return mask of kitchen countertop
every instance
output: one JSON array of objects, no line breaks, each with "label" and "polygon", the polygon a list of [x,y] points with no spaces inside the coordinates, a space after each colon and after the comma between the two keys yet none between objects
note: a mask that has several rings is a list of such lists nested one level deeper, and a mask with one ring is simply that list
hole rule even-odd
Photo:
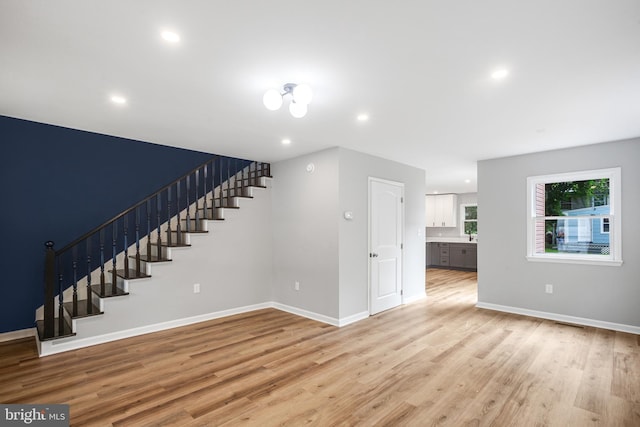
[{"label": "kitchen countertop", "polygon": [[437,242],[446,243],[466,243],[477,244],[477,237],[474,237],[472,241],[471,240],[470,242],[468,237],[427,237],[426,240],[427,243]]}]

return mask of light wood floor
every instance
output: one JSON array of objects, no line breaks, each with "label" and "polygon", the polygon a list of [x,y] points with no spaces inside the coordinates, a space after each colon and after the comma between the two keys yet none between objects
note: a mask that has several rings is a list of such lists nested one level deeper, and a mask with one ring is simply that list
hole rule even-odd
[{"label": "light wood floor", "polygon": [[550,321],[476,309],[476,273],[428,270],[427,300],[391,310],[341,329],[270,309],[212,321],[38,359],[32,338],[0,344],[0,403],[70,403],[72,425],[123,426],[306,425],[418,426],[439,425],[462,426],[640,426],[640,336],[592,328],[575,328]]}]

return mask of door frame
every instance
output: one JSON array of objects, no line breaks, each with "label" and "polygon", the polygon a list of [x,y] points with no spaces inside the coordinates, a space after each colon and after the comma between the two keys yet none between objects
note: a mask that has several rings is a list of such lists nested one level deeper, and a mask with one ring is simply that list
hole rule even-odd
[{"label": "door frame", "polygon": [[[371,196],[372,182],[377,182],[384,183],[400,187],[402,200],[404,200],[405,194],[405,183],[386,179],[369,176],[368,179],[368,192],[367,209],[368,213],[367,218],[367,276],[367,303],[369,316],[371,316],[372,309],[371,304],[372,284],[371,277],[371,257],[368,255],[372,252],[371,243],[371,228],[372,224],[371,217],[371,206],[372,198]],[[404,253],[404,249],[402,249],[402,262],[400,263],[401,273],[401,281],[400,285],[401,295],[401,300],[400,305],[403,305],[405,301],[404,296],[404,266],[405,260]],[[405,203],[401,201],[401,230],[403,243],[404,245],[405,227]]]}]

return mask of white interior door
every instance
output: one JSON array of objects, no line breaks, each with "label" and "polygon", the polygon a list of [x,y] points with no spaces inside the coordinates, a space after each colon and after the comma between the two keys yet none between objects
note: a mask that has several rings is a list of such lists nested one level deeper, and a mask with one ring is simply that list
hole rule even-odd
[{"label": "white interior door", "polygon": [[403,184],[371,178],[369,178],[369,228],[370,304],[370,314],[374,314],[400,305],[402,301],[402,267],[403,203]]}]

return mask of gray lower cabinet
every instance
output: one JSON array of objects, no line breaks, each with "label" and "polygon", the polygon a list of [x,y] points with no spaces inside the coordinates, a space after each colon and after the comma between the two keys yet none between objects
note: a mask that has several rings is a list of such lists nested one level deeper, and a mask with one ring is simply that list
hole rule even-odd
[{"label": "gray lower cabinet", "polygon": [[452,243],[440,242],[436,243],[432,242],[427,244],[427,266],[472,270],[477,270],[477,245],[472,243]]},{"label": "gray lower cabinet", "polygon": [[427,243],[427,266],[449,266],[449,243]]},{"label": "gray lower cabinet", "polygon": [[450,250],[449,248],[450,255],[449,266],[454,267],[468,269],[477,269],[477,246],[474,244],[459,244],[450,244]]}]

